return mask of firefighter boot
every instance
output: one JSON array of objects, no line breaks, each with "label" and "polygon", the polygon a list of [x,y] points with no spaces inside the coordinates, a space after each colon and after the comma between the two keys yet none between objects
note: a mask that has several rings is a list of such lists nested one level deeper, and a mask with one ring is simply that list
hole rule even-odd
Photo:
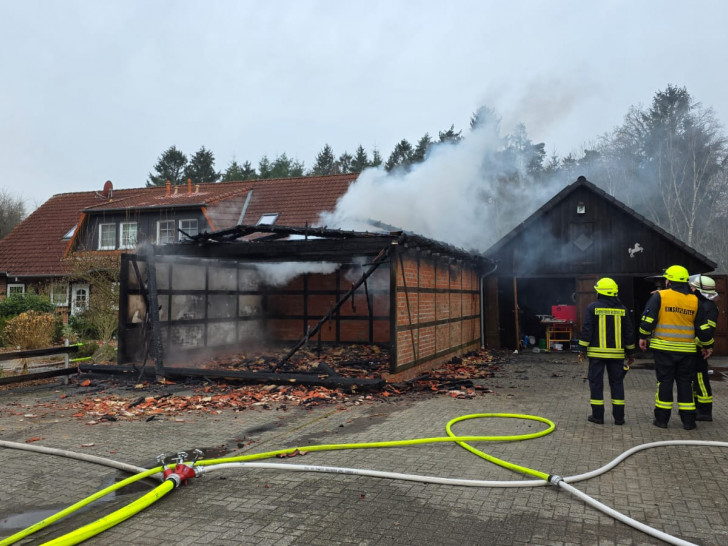
[{"label": "firefighter boot", "polygon": [[696,421],[712,421],[712,404],[698,403],[696,405]]},{"label": "firefighter boot", "polygon": [[684,430],[691,430],[696,429],[696,412],[687,412],[685,413],[681,413],[680,415],[683,425]]},{"label": "firefighter boot", "polygon": [[659,408],[655,408],[654,413],[655,417],[653,421],[653,425],[659,428],[668,428],[668,424],[670,417],[670,411]]},{"label": "firefighter boot", "polygon": [[615,425],[625,425],[624,410],[624,405],[613,405],[613,417]]},{"label": "firefighter boot", "polygon": [[604,424],[604,406],[596,404],[591,404],[592,413],[588,417],[588,421],[597,424]]}]

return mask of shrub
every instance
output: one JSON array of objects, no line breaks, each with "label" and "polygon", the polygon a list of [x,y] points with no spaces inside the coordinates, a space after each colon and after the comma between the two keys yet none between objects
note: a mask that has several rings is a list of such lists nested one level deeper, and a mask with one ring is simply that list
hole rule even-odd
[{"label": "shrub", "polygon": [[34,311],[42,313],[54,313],[56,309],[54,304],[48,298],[31,293],[15,294],[9,296],[0,302],[0,317],[14,317],[28,311]]},{"label": "shrub", "polygon": [[31,310],[20,314],[13,318],[8,320],[3,331],[3,337],[7,345],[20,348],[21,350],[25,350],[46,347],[52,344],[55,340],[54,336],[57,328],[57,319],[55,315],[51,313],[44,313]]},{"label": "shrub", "polygon": [[87,319],[86,314],[83,312],[69,317],[68,324],[74,333],[76,333],[80,339],[98,339],[98,332],[92,322]]}]

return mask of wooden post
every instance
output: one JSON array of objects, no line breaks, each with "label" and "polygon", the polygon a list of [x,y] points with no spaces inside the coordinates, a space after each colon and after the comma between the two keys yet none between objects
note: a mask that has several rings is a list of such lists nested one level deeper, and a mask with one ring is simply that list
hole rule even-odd
[{"label": "wooden post", "polygon": [[518,296],[517,279],[514,275],[513,280],[514,309],[515,317],[515,349],[518,350],[520,346],[519,321]]}]

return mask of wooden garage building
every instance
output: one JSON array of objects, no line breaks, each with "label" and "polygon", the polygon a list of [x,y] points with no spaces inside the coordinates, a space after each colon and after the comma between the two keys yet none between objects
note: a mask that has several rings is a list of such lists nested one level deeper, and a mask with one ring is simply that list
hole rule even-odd
[{"label": "wooden garage building", "polygon": [[[148,247],[143,251],[122,256],[118,364],[141,362],[149,351],[163,355],[165,367],[256,344],[287,345],[310,337],[312,343],[359,343],[384,345],[390,350],[390,373],[402,375],[434,365],[482,346],[481,311],[482,276],[494,267],[490,260],[417,235],[402,233],[363,233],[315,228],[244,226],[194,236],[190,242]],[[274,280],[288,270],[289,276]]]},{"label": "wooden garage building", "polygon": [[[720,313],[716,336],[715,354],[728,355],[728,322],[726,318],[726,276],[711,274],[717,264],[682,242],[582,177],[565,188],[489,249],[485,254],[497,263],[497,271],[485,280],[485,336],[488,347],[513,349],[523,346],[525,340],[544,340],[553,317],[573,323],[571,339],[577,339],[581,328],[583,310],[596,296],[593,286],[600,277],[609,276],[619,284],[619,297],[631,312],[636,326],[651,292],[656,289],[661,281],[658,277],[670,265],[678,264],[686,267],[690,273],[709,273],[715,278],[718,292]],[[571,344],[560,335],[561,349],[568,350]]]}]

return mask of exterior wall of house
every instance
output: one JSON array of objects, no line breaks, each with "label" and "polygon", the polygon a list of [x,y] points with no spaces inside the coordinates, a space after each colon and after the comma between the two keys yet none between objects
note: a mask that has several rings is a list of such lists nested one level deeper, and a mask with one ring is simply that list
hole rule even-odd
[{"label": "exterior wall of house", "polygon": [[480,297],[480,277],[475,267],[413,252],[403,252],[394,259],[395,288],[393,295],[396,351],[391,373],[399,373],[414,368],[431,368],[456,356],[481,347]]}]

